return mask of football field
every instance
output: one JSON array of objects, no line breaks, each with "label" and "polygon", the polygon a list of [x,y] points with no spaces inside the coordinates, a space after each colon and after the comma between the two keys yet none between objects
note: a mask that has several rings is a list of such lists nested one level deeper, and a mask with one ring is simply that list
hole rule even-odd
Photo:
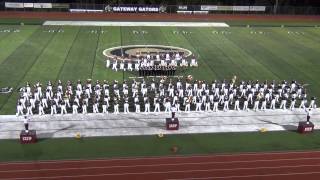
[{"label": "football field", "polygon": [[194,79],[211,81],[215,80],[231,79],[235,74],[241,80],[269,80],[296,80],[303,84],[309,84],[307,88],[309,96],[320,96],[320,84],[319,80],[320,72],[320,28],[314,27],[236,27],[218,28],[208,27],[204,28],[186,27],[78,27],[74,26],[0,25],[0,87],[14,87],[14,93],[0,96],[0,114],[14,114],[18,94],[17,89],[29,82],[33,84],[38,81],[46,86],[48,80],[55,82],[59,79],[63,81],[75,81],[79,79],[83,81],[89,78],[95,80],[120,80],[127,79],[132,76],[137,76],[137,72],[116,72],[105,68],[105,58],[102,52],[107,48],[124,45],[165,45],[185,48],[193,52],[198,58],[199,67],[185,70],[178,70],[178,75],[193,75]]}]

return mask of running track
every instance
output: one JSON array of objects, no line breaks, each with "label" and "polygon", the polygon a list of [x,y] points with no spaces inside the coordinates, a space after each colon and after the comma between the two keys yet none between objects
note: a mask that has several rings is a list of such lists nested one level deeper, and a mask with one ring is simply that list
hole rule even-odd
[{"label": "running track", "polygon": [[73,179],[113,179],[129,180],[140,179],[144,180],[171,179],[252,179],[264,180],[266,179],[279,180],[292,180],[296,179],[303,180],[320,180],[320,151],[310,151],[308,152],[286,152],[264,153],[255,153],[231,155],[188,156],[157,157],[143,158],[104,159],[90,160],[74,160],[56,161],[22,162],[0,163],[0,179],[62,179],[66,180]]}]

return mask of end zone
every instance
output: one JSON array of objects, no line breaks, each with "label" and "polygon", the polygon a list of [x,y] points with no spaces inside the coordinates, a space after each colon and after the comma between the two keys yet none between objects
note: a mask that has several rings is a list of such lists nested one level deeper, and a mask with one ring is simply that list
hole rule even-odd
[{"label": "end zone", "polygon": [[45,26],[52,26],[50,25],[57,26],[135,26],[154,27],[229,27],[229,25],[223,22],[134,22],[114,21],[46,21],[42,24]]}]

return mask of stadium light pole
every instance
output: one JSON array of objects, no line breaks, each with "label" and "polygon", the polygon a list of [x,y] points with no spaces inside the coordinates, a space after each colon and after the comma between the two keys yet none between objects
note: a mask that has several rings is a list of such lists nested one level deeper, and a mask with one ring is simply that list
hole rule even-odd
[{"label": "stadium light pole", "polygon": [[278,9],[279,0],[275,0],[274,10],[274,14],[277,14],[277,7]]}]

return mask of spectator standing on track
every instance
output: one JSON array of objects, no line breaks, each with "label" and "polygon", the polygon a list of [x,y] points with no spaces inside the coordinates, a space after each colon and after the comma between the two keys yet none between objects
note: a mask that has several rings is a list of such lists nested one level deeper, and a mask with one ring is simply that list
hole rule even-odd
[{"label": "spectator standing on track", "polygon": [[30,116],[26,116],[25,114],[23,121],[24,121],[25,132],[28,133],[29,131],[29,126]]}]

